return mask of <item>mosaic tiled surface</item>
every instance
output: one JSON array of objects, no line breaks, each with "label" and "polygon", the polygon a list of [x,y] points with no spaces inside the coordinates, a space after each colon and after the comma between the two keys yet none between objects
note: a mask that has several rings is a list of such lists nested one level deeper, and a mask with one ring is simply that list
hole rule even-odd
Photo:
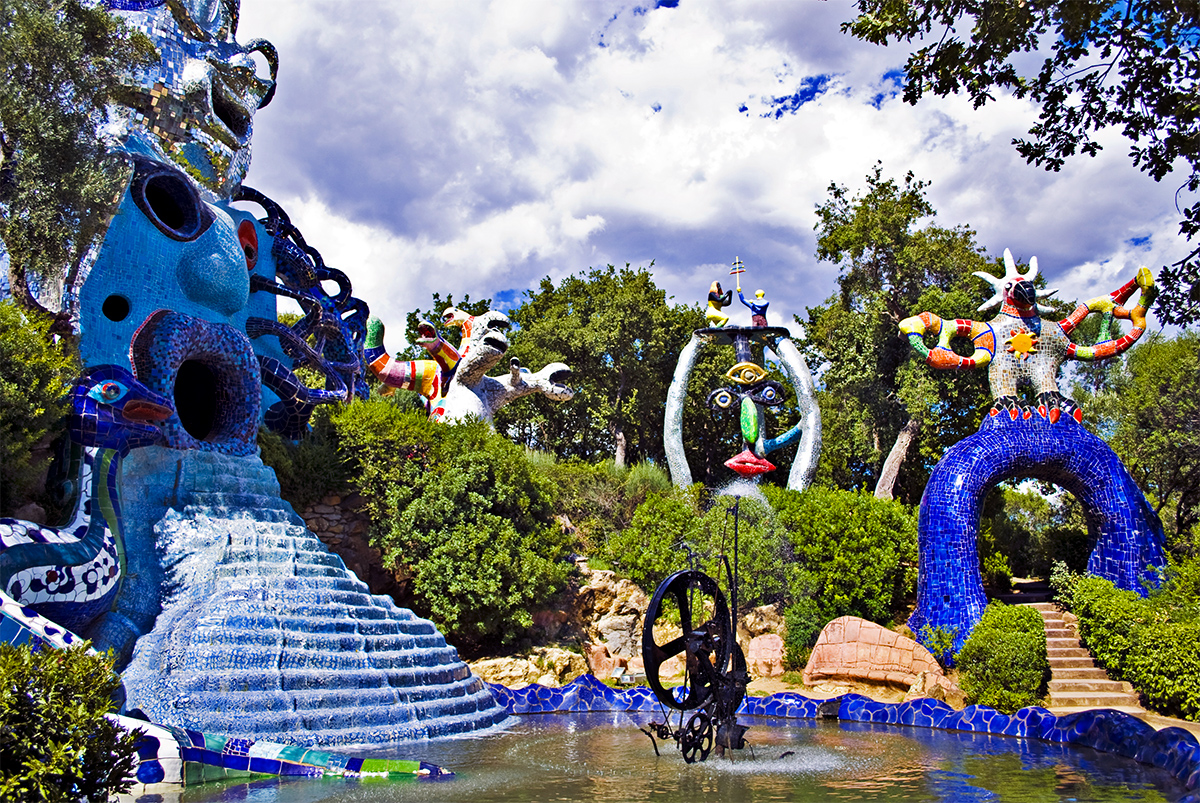
[{"label": "mosaic tiled surface", "polygon": [[35,610],[0,592],[0,642],[18,646],[28,643],[51,646],[61,650],[78,644],[80,640],[75,634],[40,614]]},{"label": "mosaic tiled surface", "polygon": [[163,428],[164,443],[172,448],[217,451],[234,455],[247,455],[257,452],[256,438],[261,396],[258,360],[247,337],[232,326],[211,322],[179,312],[161,309],[151,313],[135,333],[130,346],[130,358],[139,379],[152,389],[164,394],[174,394],[181,366],[188,360],[197,361],[206,366],[212,377],[212,391],[215,408],[211,431],[201,438],[191,435],[177,416],[164,423]]},{"label": "mosaic tiled surface", "polygon": [[1146,593],[1142,584],[1154,569],[1165,566],[1163,525],[1116,454],[1106,443],[1068,416],[1053,423],[1039,415],[1013,420],[1004,414],[987,417],[978,432],[950,448],[933,471],[921,501],[919,513],[919,550],[918,605],[908,625],[918,635],[925,625],[956,631],[955,650],[960,649],[986,607],[976,546],[980,507],[988,494],[1000,481],[1018,477],[1034,477],[1055,483],[1076,496],[1092,524],[1096,541],[1088,563],[1088,573],[1112,580],[1118,587]]},{"label": "mosaic tiled surface", "polygon": [[[278,496],[279,486],[273,472],[256,458],[194,451],[176,452],[171,493],[177,495],[144,542],[152,541],[156,567],[144,567],[141,576],[157,571],[159,580],[134,599],[119,598],[117,611],[139,619],[139,638],[123,674],[128,704],[160,724],[243,737],[313,745],[354,744],[417,740],[480,730],[503,721],[508,716],[431,623],[371,592]],[[155,616],[141,616],[139,606],[147,594],[155,595]]]},{"label": "mosaic tiled surface", "polygon": [[121,458],[134,448],[148,446],[161,437],[156,424],[171,412],[169,400],[143,385],[130,372],[117,366],[100,366],[88,370],[72,385],[68,431],[71,439],[84,448],[75,480],[79,501],[69,524],[58,529],[12,519],[0,519],[0,589],[23,605],[36,606],[41,614],[52,618],[63,627],[81,632],[108,607],[118,588],[122,570],[121,503],[118,487]]},{"label": "mosaic tiled surface", "polygon": [[[254,113],[270,101],[274,93],[278,59],[274,48],[262,39],[242,45],[235,40],[239,10],[236,2],[165,3],[142,0],[106,0],[105,5],[153,41],[162,59],[128,78],[128,89],[109,126],[109,136],[122,141],[128,150],[144,152],[165,163],[177,163],[211,191],[228,199],[249,167]],[[270,65],[270,78],[256,76],[252,52],[259,52]],[[221,98],[221,115],[214,110],[213,95]]]},{"label": "mosaic tiled surface", "polygon": [[228,777],[273,776],[323,778],[335,777],[352,778],[378,777],[431,779],[452,776],[453,772],[433,764],[416,760],[368,759],[290,745],[203,733],[189,729],[158,726],[127,717],[118,717],[120,724],[127,729],[140,728],[146,732],[138,746],[139,762],[134,773],[138,784],[179,784],[187,786]]},{"label": "mosaic tiled surface", "polygon": [[[1115,753],[1167,770],[1190,790],[1200,785],[1200,742],[1189,732],[1176,726],[1158,731],[1134,716],[1110,709],[1100,709],[1059,716],[1039,707],[1025,708],[1010,716],[984,706],[970,706],[958,712],[944,702],[925,698],[897,704],[876,702],[860,695],[848,694],[829,700],[815,700],[794,692],[784,692],[765,697],[746,697],[737,715],[803,719],[832,716],[836,704],[836,718],[842,721],[952,730],[1034,739],[1075,745]],[[562,689],[535,685],[512,690],[499,684],[489,684],[496,699],[513,714],[537,714],[559,712],[645,711],[659,713],[661,706],[647,687],[618,691],[603,684],[591,675],[583,675]]]}]

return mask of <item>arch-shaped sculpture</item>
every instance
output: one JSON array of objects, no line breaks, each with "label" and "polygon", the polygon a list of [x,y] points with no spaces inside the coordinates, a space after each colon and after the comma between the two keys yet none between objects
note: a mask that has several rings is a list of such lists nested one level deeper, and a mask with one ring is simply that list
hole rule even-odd
[{"label": "arch-shaped sculpture", "polygon": [[757,343],[770,348],[778,355],[795,393],[800,412],[800,421],[783,436],[763,441],[763,453],[800,441],[787,484],[788,489],[802,490],[810,485],[815,474],[820,451],[820,415],[811,374],[790,336],[789,330],[783,327],[726,327],[695,330],[689,342],[681,352],[668,393],[664,418],[664,445],[673,484],[681,486],[692,484],[692,476],[683,447],[682,424],[688,381],[703,348],[709,345],[734,345],[741,353],[743,348],[748,352],[750,342]]},{"label": "arch-shaped sculpture", "polygon": [[934,469],[921,500],[919,515],[919,558],[918,603],[908,625],[917,634],[926,626],[955,631],[955,650],[959,649],[982,615],[987,602],[983,589],[976,543],[982,504],[996,484],[1007,479],[1034,478],[1050,481],[1073,494],[1082,504],[1094,545],[1088,564],[1088,572],[1112,580],[1118,587],[1146,593],[1142,582],[1165,564],[1163,525],[1118,457],[1105,442],[1068,416],[1054,422],[1039,415],[1014,420],[1006,415],[988,416],[978,432],[952,447]]},{"label": "arch-shaped sculpture", "polygon": [[[908,624],[923,641],[925,626],[953,631],[956,652],[979,621],[986,605],[976,545],[980,506],[993,485],[1007,478],[1034,477],[1054,482],[1074,494],[1083,505],[1094,544],[1087,571],[1144,594],[1143,582],[1165,565],[1163,525],[1114,452],[1102,440],[1081,427],[1083,411],[1077,403],[1061,393],[1056,382],[1059,369],[1066,360],[1104,360],[1126,351],[1145,331],[1147,312],[1157,292],[1150,270],[1141,267],[1134,279],[1111,293],[1081,304],[1062,322],[1044,321],[1039,315],[1050,311],[1037,301],[1057,291],[1036,290],[1037,258],[1022,275],[1008,249],[1004,251],[1005,276],[975,272],[996,290],[980,310],[1000,306],[999,314],[990,321],[945,320],[926,311],[900,322],[900,329],[929,367],[944,370],[987,368],[994,402],[979,431],[952,447],[934,468],[920,506],[918,605]],[[1070,340],[1070,335],[1089,314],[1103,315],[1100,341],[1091,347]],[[969,358],[949,348],[954,338],[970,339],[975,350]],[[1019,393],[1029,387],[1036,394],[1037,408],[1023,405]],[[1117,319],[1131,320],[1132,329],[1120,337],[1112,328]],[[1141,294],[1132,309],[1123,306],[1138,289]],[[923,338],[938,335],[937,346],[929,348]]]}]

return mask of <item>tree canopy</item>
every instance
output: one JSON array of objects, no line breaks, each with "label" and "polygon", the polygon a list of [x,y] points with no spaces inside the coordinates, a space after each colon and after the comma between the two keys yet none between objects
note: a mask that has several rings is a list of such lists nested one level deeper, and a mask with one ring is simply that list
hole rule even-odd
[{"label": "tree canopy", "polygon": [[[866,192],[852,196],[846,187],[830,184],[828,200],[817,208],[818,258],[839,265],[838,293],[807,312],[803,346],[810,365],[819,370],[824,445],[818,475],[822,482],[844,488],[874,487],[878,496],[891,499],[894,490],[909,503],[918,501],[929,471],[947,447],[976,429],[988,396],[986,371],[946,374],[930,370],[912,356],[908,342],[898,332],[899,321],[924,310],[946,318],[962,317],[975,309],[985,296],[983,283],[971,275],[974,270],[994,270],[983,249],[974,242],[974,232],[964,226],[946,228],[926,223],[935,213],[925,194],[927,183],[907,174],[902,185],[884,177],[878,164],[866,178]],[[898,470],[914,440],[921,452],[917,466],[896,486]]]},{"label": "tree canopy", "polygon": [[557,286],[547,276],[509,315],[519,329],[512,333],[510,354],[533,371],[550,362],[565,362],[573,371],[569,383],[575,390],[575,397],[564,404],[534,397],[500,411],[496,417],[497,430],[511,434],[526,445],[553,451],[560,456],[592,460],[610,455],[619,466],[647,459],[663,461],[662,434],[666,395],[680,351],[688,341],[692,330],[705,326],[699,306],[671,305],[647,268],[617,268],[611,265],[562,279]]},{"label": "tree canopy", "polygon": [[122,92],[120,76],[158,57],[152,44],[143,34],[135,33],[101,7],[73,0],[3,0],[0,4],[0,236],[10,256],[9,279],[12,295],[26,307],[39,307],[30,286],[44,286],[66,276],[69,282],[102,229],[127,176],[119,162],[109,157],[97,129],[106,120],[107,108]]},{"label": "tree canopy", "polygon": [[[1095,155],[1101,147],[1094,134],[1114,126],[1129,140],[1132,163],[1158,181],[1169,176],[1181,162],[1186,172],[1180,187],[1193,194],[1200,188],[1200,4],[1167,0],[1052,0],[1045,2],[991,2],[984,0],[857,0],[858,16],[841,28],[858,38],[878,44],[919,40],[927,43],[910,54],[905,67],[904,99],[913,105],[928,93],[940,96],[965,92],[979,108],[1002,90],[1040,105],[1040,119],[1014,145],[1027,162],[1057,171],[1069,157],[1079,154]],[[1159,317],[1168,323],[1189,324],[1200,320],[1200,246],[1179,262],[1160,271]],[[1190,239],[1200,232],[1200,200],[1182,210],[1180,231]]]}]

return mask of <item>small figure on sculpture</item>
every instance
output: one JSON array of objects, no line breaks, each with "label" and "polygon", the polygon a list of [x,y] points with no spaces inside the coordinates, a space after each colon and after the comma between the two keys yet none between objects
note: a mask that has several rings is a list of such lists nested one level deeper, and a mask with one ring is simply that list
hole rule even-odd
[{"label": "small figure on sculpture", "polygon": [[[995,416],[1005,411],[1012,419],[1032,417],[1032,409],[1021,406],[1018,393],[1021,387],[1031,387],[1036,394],[1038,414],[1054,423],[1063,412],[1082,422],[1083,412],[1077,403],[1059,392],[1056,379],[1059,368],[1067,360],[1097,361],[1110,358],[1127,350],[1145,332],[1147,312],[1157,293],[1152,273],[1143,266],[1132,280],[1110,293],[1082,303],[1066,318],[1058,322],[1045,322],[1039,314],[1051,311],[1038,303],[1038,294],[1033,282],[1039,272],[1036,257],[1031,258],[1028,272],[1021,275],[1008,248],[1004,252],[1005,275],[999,278],[978,270],[975,274],[992,285],[996,294],[978,308],[982,311],[1000,305],[1000,313],[989,322],[966,320],[945,321],[928,311],[901,321],[899,327],[912,346],[932,368],[966,370],[988,366],[988,377],[995,402],[989,414]],[[1092,312],[1105,315],[1099,342],[1093,346],[1083,346],[1071,341],[1069,335]],[[975,348],[970,357],[959,355],[949,347],[954,338],[969,339]],[[1129,333],[1113,338],[1111,331],[1112,318],[1130,320],[1133,326]],[[930,350],[922,340],[926,334],[938,335],[938,344]],[[1142,292],[1132,310],[1123,306],[1138,288]],[[1048,290],[1042,293],[1043,299],[1058,291]]]},{"label": "small figure on sculpture", "polygon": [[744,305],[750,309],[752,317],[751,319],[753,327],[767,327],[768,323],[766,317],[766,312],[770,302],[764,300],[764,291],[760,289],[755,292],[755,302],[747,301],[739,286],[738,293],[739,298]]},{"label": "small figure on sculpture", "polygon": [[755,292],[755,302],[747,301],[740,286],[740,276],[746,271],[741,259],[736,256],[729,274],[737,276],[737,283],[736,290],[741,303],[750,309],[752,317],[752,327],[767,327],[766,311],[769,305],[764,299],[765,292],[760,289]]},{"label": "small figure on sculpture", "polygon": [[405,361],[393,359],[383,346],[384,324],[373,316],[368,323],[365,357],[373,374],[388,387],[412,390],[423,396],[433,420],[453,422],[476,416],[491,424],[495,411],[514,400],[535,392],[557,401],[565,401],[573,397],[575,391],[560,382],[570,374],[569,366],[554,362],[535,374],[521,367],[517,359],[511,359],[509,375],[493,378],[486,375],[509,349],[506,332],[512,324],[502,312],[490,311],[473,317],[451,306],[442,314],[443,324],[462,328],[463,339],[458,350],[446,342],[426,320],[419,323],[417,341],[433,359]]},{"label": "small figure on sculpture", "polygon": [[718,328],[724,327],[729,322],[729,316],[722,312],[723,308],[732,305],[732,291],[723,291],[719,281],[713,281],[708,296],[708,304],[705,318],[711,327]]}]

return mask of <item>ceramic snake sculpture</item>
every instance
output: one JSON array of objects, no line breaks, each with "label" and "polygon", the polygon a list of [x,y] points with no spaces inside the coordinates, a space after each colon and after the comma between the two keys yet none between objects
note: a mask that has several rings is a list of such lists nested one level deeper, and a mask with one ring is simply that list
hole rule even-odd
[{"label": "ceramic snake sculpture", "polygon": [[154,444],[162,437],[158,426],[175,412],[170,400],[144,386],[127,370],[113,364],[92,367],[74,382],[70,394],[69,436],[82,450],[75,489],[79,498],[69,523],[63,527],[48,527],[17,519],[0,518],[0,587],[8,596],[80,634],[110,607],[120,587],[124,560],[120,527],[121,504],[118,486],[121,459],[133,449]]}]

